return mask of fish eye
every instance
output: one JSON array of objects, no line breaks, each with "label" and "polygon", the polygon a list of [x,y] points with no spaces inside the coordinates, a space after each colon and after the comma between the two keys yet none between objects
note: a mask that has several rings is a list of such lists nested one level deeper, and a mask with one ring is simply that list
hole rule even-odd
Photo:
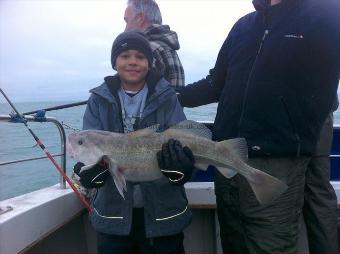
[{"label": "fish eye", "polygon": [[80,139],[78,142],[79,145],[82,145],[83,144],[83,140]]}]

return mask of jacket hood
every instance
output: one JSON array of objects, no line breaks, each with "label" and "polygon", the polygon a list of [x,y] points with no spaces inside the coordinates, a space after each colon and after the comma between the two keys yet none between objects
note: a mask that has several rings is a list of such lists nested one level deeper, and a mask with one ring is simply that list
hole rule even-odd
[{"label": "jacket hood", "polygon": [[180,47],[177,34],[176,32],[172,31],[168,25],[165,25],[153,24],[144,31],[145,34],[149,41],[160,41],[164,43],[174,50],[178,50]]},{"label": "jacket hood", "polygon": [[[269,10],[271,7],[270,2],[272,1],[268,0],[254,0],[252,1],[254,8],[257,10],[255,11],[265,12],[269,11]],[[290,6],[296,2],[299,2],[296,0],[281,0],[281,3],[277,4],[279,5],[283,5],[288,6],[286,5]]]},{"label": "jacket hood", "polygon": [[267,0],[254,0],[252,1],[254,8],[258,11],[265,11],[270,5],[270,0],[269,1]]},{"label": "jacket hood", "polygon": [[[106,82],[103,82],[101,85],[94,88],[89,91],[89,92],[97,95],[101,97],[102,97],[108,101],[108,102],[113,103],[115,102],[115,100]],[[115,75],[116,76],[111,76],[109,77],[115,78],[120,82],[120,81],[119,77]],[[108,78],[108,77],[105,77],[105,79]]]}]

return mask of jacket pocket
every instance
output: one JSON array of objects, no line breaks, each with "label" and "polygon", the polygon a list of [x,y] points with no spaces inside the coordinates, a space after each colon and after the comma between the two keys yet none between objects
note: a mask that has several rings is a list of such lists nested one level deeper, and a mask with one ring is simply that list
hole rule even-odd
[{"label": "jacket pocket", "polygon": [[258,142],[260,142],[259,146],[272,152],[286,151],[292,154],[299,153],[300,146],[299,127],[300,122],[303,121],[301,113],[301,107],[296,96],[296,89],[284,83],[266,82],[255,82],[250,88],[246,100],[244,111],[244,116],[240,125],[241,135],[243,135],[249,139],[251,147],[256,147]]},{"label": "jacket pocket", "polygon": [[298,157],[300,155],[301,147],[301,142],[300,137],[298,133],[296,125],[296,121],[293,118],[292,112],[289,109],[289,107],[285,100],[286,99],[282,96],[281,95],[279,99],[282,105],[283,109],[283,110],[286,114],[290,125],[291,126],[291,130],[297,145],[297,150],[296,152]]},{"label": "jacket pocket", "polygon": [[99,188],[93,202],[94,213],[95,213],[100,217],[110,219],[123,219],[124,217],[123,213],[124,209],[124,204],[125,200],[121,197],[114,184],[113,179],[109,178],[103,187]]},{"label": "jacket pocket", "polygon": [[166,178],[166,183],[155,184],[154,194],[158,196],[155,196],[155,215],[156,221],[170,220],[180,216],[185,213],[188,208],[188,204],[184,188],[183,186],[173,186],[168,183]]}]

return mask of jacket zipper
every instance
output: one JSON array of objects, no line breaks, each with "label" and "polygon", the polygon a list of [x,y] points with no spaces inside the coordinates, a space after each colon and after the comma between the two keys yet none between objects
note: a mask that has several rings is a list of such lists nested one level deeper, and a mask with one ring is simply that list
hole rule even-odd
[{"label": "jacket zipper", "polygon": [[264,42],[266,38],[269,33],[269,31],[270,30],[266,29],[262,38],[258,51],[250,71],[247,81],[244,94],[242,105],[242,109],[241,114],[239,121],[238,128],[238,136],[242,135],[241,134],[241,125],[244,115],[245,108],[248,91],[251,79],[253,75],[255,68],[257,62],[260,54],[262,50]]},{"label": "jacket zipper", "polygon": [[[147,97],[147,102],[146,100],[145,107],[143,108],[145,109],[150,105],[153,100],[155,100],[155,98],[157,98],[161,95],[169,91],[167,90],[169,89],[166,89],[160,93],[156,96],[153,94],[149,97]],[[142,120],[144,120],[146,116],[147,116],[154,111],[150,112],[149,111],[147,115],[144,114],[144,112],[145,110],[143,110],[142,116],[141,117],[139,123],[140,125],[142,122]]]},{"label": "jacket zipper", "polygon": [[113,94],[113,95],[116,100],[117,105],[118,107],[120,122],[122,133],[124,133],[123,117],[122,116],[122,106],[120,102],[120,100],[117,93]]}]

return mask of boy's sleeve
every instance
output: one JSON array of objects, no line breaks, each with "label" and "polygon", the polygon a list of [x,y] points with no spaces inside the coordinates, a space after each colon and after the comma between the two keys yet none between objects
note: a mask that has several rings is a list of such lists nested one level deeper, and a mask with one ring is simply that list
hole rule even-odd
[{"label": "boy's sleeve", "polygon": [[165,124],[169,127],[175,125],[180,122],[186,120],[186,117],[184,113],[183,108],[180,104],[177,98],[176,94],[173,94],[170,101],[167,112],[166,113],[166,120]]},{"label": "boy's sleeve", "polygon": [[99,111],[98,102],[96,96],[92,94],[89,99],[87,105],[83,119],[83,130],[92,129],[96,129],[101,130],[104,128],[103,127],[99,118]]}]

